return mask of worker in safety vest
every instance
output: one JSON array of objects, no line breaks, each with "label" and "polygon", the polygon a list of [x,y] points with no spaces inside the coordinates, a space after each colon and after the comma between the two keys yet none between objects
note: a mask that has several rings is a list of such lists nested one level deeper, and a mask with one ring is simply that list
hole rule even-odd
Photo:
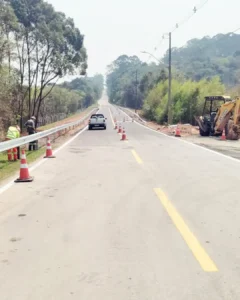
[{"label": "worker in safety vest", "polygon": [[[8,130],[6,138],[6,140],[11,140],[16,139],[20,137],[20,129],[18,125],[13,125],[9,127]],[[7,150],[8,157],[8,161],[16,161],[18,158],[18,150],[16,146],[15,148]]]}]

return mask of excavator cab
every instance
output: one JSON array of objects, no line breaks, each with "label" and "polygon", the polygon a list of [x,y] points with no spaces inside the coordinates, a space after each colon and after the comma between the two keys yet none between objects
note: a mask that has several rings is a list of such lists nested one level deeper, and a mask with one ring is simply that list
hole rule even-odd
[{"label": "excavator cab", "polygon": [[230,103],[231,99],[230,96],[206,96],[203,111],[202,116],[198,117],[195,117],[196,120],[199,126],[200,135],[202,136],[217,135],[214,130],[215,126],[215,119],[219,109],[223,104],[229,101]]}]

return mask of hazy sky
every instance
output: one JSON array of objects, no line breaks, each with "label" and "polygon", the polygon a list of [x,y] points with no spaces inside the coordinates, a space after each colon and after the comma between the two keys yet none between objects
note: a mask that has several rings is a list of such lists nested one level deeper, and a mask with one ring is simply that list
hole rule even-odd
[{"label": "hazy sky", "polygon": [[[145,54],[141,54],[141,51],[147,51],[153,53],[158,57],[162,57],[168,46],[168,42],[166,39],[154,53],[154,47],[161,42],[162,34],[172,29],[176,23],[180,23],[184,19],[190,14],[194,6],[199,7],[207,0],[148,0],[144,1],[136,0],[58,0],[49,0],[56,10],[64,12],[68,16],[73,18],[76,25],[85,36],[85,45],[89,56],[88,61],[89,66],[88,75],[92,75],[96,73],[106,74],[106,66],[122,54],[133,55],[137,55],[143,60],[147,60],[150,58]],[[239,10],[240,12],[240,0],[209,0],[188,22],[181,26],[173,33],[172,40],[173,46],[183,46],[188,40],[196,37],[200,38],[206,35],[214,35],[218,33],[223,33],[230,32],[240,27]]]}]

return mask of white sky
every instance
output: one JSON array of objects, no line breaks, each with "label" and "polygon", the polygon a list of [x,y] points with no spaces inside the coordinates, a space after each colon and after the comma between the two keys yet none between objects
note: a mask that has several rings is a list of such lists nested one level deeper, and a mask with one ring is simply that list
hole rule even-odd
[{"label": "white sky", "polygon": [[[54,6],[56,10],[64,12],[68,16],[73,18],[76,25],[85,36],[85,44],[88,54],[88,65],[89,63],[88,75],[93,75],[96,73],[106,74],[106,66],[122,54],[133,55],[138,55],[140,59],[148,61],[149,56],[145,54],[141,54],[141,51],[147,51],[152,53],[159,58],[164,54],[168,46],[167,39],[154,53],[154,49],[161,41],[163,33],[167,32],[174,28],[175,24],[180,22],[191,14],[194,6],[199,7],[207,0],[149,0],[140,2],[140,0],[72,0],[47,0]],[[239,10],[240,12],[240,0],[209,0],[188,22],[181,26],[173,33],[172,40],[172,45],[177,47],[182,46],[190,39],[195,38],[200,38],[206,35],[212,36],[218,33],[225,33],[230,32],[240,27]]]}]

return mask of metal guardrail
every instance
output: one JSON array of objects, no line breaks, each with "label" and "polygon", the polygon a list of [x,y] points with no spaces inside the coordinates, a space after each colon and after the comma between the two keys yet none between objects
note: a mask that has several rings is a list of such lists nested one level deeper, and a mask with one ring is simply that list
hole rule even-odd
[{"label": "metal guardrail", "polygon": [[130,114],[130,118],[132,114],[134,116],[137,118],[143,123],[148,123],[146,121],[141,118],[138,114],[125,107],[117,106],[115,107],[119,107],[121,110],[126,111]]},{"label": "metal guardrail", "polygon": [[87,119],[94,111],[98,110],[98,108],[97,107],[92,110],[84,117],[77,121],[68,123],[60,126],[55,127],[45,131],[37,133],[27,136],[21,137],[17,139],[6,141],[0,143],[0,152],[3,152],[9,149],[10,149],[21,146],[26,144],[40,139],[48,136],[57,132],[68,128],[74,126],[79,125]]}]

